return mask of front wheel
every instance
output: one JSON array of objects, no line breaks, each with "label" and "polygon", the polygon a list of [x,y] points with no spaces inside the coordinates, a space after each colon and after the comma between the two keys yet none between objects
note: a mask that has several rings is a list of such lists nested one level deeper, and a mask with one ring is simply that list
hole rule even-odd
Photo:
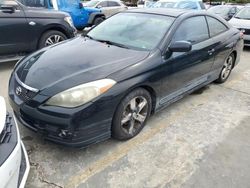
[{"label": "front wheel", "polygon": [[230,75],[233,68],[234,63],[235,59],[235,57],[233,53],[231,53],[227,58],[224,63],[218,79],[214,82],[219,83],[223,83],[227,80]]},{"label": "front wheel", "polygon": [[152,103],[151,97],[148,91],[144,89],[140,88],[138,88],[129,94],[122,100],[117,109],[114,116],[112,126],[112,136],[117,139],[120,140],[126,140],[132,138],[138,134],[143,128],[147,120],[151,113]]},{"label": "front wheel", "polygon": [[54,30],[50,30],[50,31],[45,32],[40,39],[39,44],[39,49],[47,46],[61,42],[67,39],[67,38],[62,32]]}]

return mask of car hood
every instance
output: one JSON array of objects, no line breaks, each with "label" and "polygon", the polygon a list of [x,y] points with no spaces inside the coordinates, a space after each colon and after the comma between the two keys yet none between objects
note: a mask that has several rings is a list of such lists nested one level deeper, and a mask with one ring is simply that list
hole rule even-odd
[{"label": "car hood", "polygon": [[110,45],[82,37],[78,37],[69,41],[49,47],[45,48],[34,53],[27,57],[18,64],[15,69],[15,73],[24,84],[42,91],[42,94],[46,95],[50,95],[52,90],[55,92],[59,92],[77,85],[104,78],[115,72],[132,65],[142,60],[148,56],[149,52],[122,48]]},{"label": "car hood", "polygon": [[229,22],[231,25],[237,28],[243,28],[250,29],[250,20],[240,19],[235,18],[233,17]]},{"label": "car hood", "polygon": [[5,125],[6,115],[6,106],[4,98],[0,96],[0,134],[1,134],[3,129]]}]

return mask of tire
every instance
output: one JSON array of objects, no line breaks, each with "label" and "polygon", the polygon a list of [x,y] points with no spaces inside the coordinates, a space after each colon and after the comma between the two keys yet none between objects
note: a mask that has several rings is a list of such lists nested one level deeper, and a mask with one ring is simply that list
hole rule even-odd
[{"label": "tire", "polygon": [[[67,40],[66,34],[65,36],[62,32],[55,30],[50,30],[46,32],[41,36],[38,47],[39,49],[50,45],[55,44],[62,41]],[[52,40],[49,40],[50,39]]]},{"label": "tire", "polygon": [[117,139],[120,140],[127,140],[134,137],[142,130],[146,123],[149,116],[150,116],[152,107],[152,102],[150,93],[147,90],[140,88],[134,90],[130,93],[122,100],[118,106],[113,118],[112,127],[112,137]]},{"label": "tire", "polygon": [[235,61],[235,57],[233,53],[231,53],[227,58],[224,63],[218,79],[216,80],[215,81],[215,82],[220,84],[225,82],[227,80],[230,75],[234,65]]},{"label": "tire", "polygon": [[104,21],[104,18],[100,17],[96,17],[94,20],[93,25],[95,25],[95,26],[99,24]]}]

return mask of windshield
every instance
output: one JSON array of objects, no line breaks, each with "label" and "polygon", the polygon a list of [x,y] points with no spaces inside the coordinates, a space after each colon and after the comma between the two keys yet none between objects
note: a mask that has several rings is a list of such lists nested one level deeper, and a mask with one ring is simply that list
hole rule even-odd
[{"label": "windshield", "polygon": [[248,8],[244,8],[239,11],[235,16],[235,18],[244,19],[250,20],[250,7],[246,7]]},{"label": "windshield", "polygon": [[89,1],[83,4],[83,5],[87,7],[95,7],[98,3],[100,1]]},{"label": "windshield", "polygon": [[133,13],[120,13],[111,17],[97,26],[88,33],[89,37],[95,40],[104,41],[110,41],[113,43],[119,44],[128,47],[126,48],[131,48],[143,50],[151,50],[155,48],[164,36],[172,24],[175,18],[166,16],[149,14]]},{"label": "windshield", "polygon": [[216,14],[225,15],[227,15],[230,10],[230,7],[224,6],[215,6],[210,8],[207,10]]}]

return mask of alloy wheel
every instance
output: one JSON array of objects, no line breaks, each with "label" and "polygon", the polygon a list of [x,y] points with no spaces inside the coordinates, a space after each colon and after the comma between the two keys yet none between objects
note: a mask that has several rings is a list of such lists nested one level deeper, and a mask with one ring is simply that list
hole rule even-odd
[{"label": "alloy wheel", "polygon": [[58,35],[51,35],[50,38],[49,36],[45,42],[45,46],[49,46],[50,45],[55,44],[64,40],[64,38],[62,36]]},{"label": "alloy wheel", "polygon": [[121,126],[122,128],[127,134],[132,135],[136,134],[137,132],[141,127],[145,121],[147,117],[148,113],[148,110],[149,106],[147,100],[142,96],[137,96],[129,101],[124,110],[123,115],[121,119]]},{"label": "alloy wheel", "polygon": [[221,77],[223,80],[227,79],[227,78],[229,75],[232,69],[233,65],[233,57],[230,55],[225,62],[223,66],[223,68],[221,73]]}]

